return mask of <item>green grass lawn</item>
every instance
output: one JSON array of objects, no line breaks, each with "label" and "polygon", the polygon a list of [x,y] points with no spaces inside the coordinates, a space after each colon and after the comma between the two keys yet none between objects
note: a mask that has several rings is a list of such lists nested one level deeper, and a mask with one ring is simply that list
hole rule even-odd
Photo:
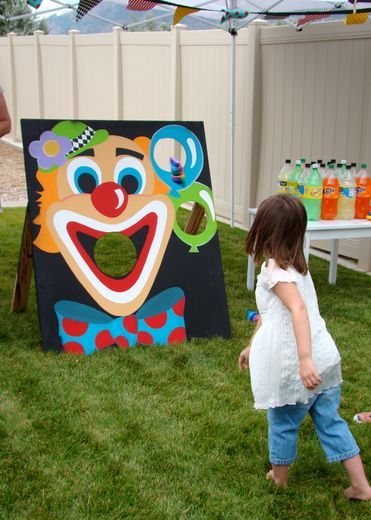
[{"label": "green grass lawn", "polygon": [[[246,290],[246,260],[243,250],[245,232],[220,223],[219,230],[233,338],[227,341],[221,339],[197,340],[169,348],[138,347],[128,350],[110,349],[92,356],[82,357],[42,352],[34,288],[32,284],[27,313],[10,314],[10,306],[25,209],[4,209],[0,219],[0,519],[64,519],[263,519],[370,519],[370,504],[348,502],[341,492],[349,483],[340,464],[327,464],[308,419],[301,430],[298,460],[291,470],[291,485],[287,491],[277,490],[265,478],[268,464],[265,412],[254,412],[248,374],[238,372],[237,357],[254,328],[244,320],[245,309],[255,307],[254,294]],[[311,256],[310,267],[318,293],[321,311],[342,355],[344,384],[341,410],[361,447],[367,473],[371,479],[370,426],[353,424],[354,413],[371,409],[370,383],[371,277],[339,266],[337,286],[328,286],[328,262]]]}]

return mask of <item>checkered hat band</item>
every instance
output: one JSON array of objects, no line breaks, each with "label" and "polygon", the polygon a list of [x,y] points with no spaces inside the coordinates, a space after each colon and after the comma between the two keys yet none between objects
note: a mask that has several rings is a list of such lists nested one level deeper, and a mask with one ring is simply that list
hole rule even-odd
[{"label": "checkered hat band", "polygon": [[83,133],[79,136],[71,140],[71,149],[69,153],[73,153],[85,146],[90,142],[93,137],[95,133],[95,132],[92,128],[87,126]]}]

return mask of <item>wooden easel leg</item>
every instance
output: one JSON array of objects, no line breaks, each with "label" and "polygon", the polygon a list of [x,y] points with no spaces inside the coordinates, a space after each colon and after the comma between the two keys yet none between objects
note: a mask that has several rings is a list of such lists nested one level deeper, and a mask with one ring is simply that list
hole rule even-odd
[{"label": "wooden easel leg", "polygon": [[28,206],[26,210],[20,249],[18,264],[14,287],[11,309],[11,312],[17,312],[24,311],[27,306],[28,298],[33,267],[32,262],[32,247],[31,226]]},{"label": "wooden easel leg", "polygon": [[199,228],[205,213],[204,209],[199,203],[195,202],[192,209],[189,219],[185,227],[184,231],[188,234],[194,235],[198,233],[197,232]]}]

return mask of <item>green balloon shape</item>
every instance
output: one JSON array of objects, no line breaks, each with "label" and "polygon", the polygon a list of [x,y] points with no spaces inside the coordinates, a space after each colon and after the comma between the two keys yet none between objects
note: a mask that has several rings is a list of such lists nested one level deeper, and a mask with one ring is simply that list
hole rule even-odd
[{"label": "green balloon shape", "polygon": [[217,228],[217,224],[212,193],[211,189],[202,183],[194,182],[191,186],[186,189],[179,192],[179,197],[170,197],[175,208],[176,213],[182,204],[191,202],[195,202],[199,204],[204,208],[207,220],[207,224],[205,228],[202,232],[193,235],[185,232],[179,225],[176,219],[173,227],[173,231],[182,241],[191,246],[190,253],[198,253],[198,247],[207,243],[215,235]]}]

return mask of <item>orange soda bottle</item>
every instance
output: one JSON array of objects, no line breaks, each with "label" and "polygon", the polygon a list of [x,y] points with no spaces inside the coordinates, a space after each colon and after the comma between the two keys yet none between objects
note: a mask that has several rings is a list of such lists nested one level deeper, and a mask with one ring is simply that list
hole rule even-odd
[{"label": "orange soda bottle", "polygon": [[367,164],[361,164],[360,169],[356,177],[356,191],[355,214],[355,219],[366,219],[368,214],[371,196],[371,178],[367,171]]},{"label": "orange soda bottle", "polygon": [[322,184],[323,186],[323,193],[321,209],[321,219],[328,220],[333,220],[336,218],[338,205],[339,193],[339,181],[335,171],[335,163],[329,163],[328,170],[323,178]]}]

